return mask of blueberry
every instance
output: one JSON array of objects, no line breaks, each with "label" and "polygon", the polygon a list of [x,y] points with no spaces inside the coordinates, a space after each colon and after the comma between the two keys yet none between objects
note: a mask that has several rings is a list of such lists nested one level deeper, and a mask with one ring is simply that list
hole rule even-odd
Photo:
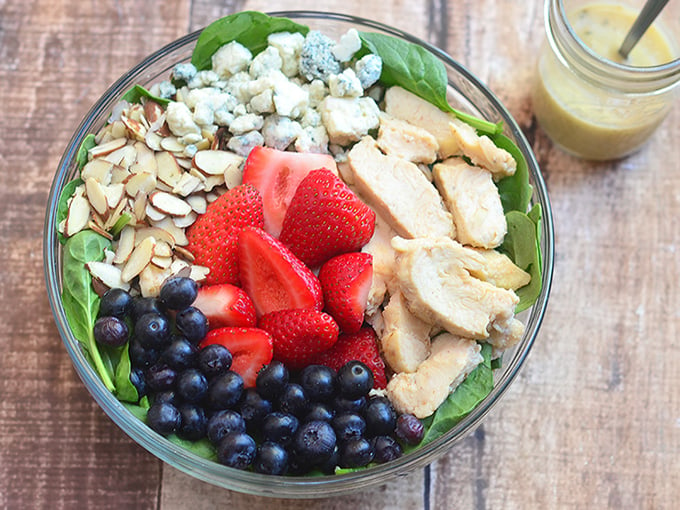
[{"label": "blueberry", "polygon": [[139,397],[141,398],[147,394],[147,387],[146,380],[144,375],[144,371],[138,367],[133,367],[130,373],[130,381],[135,388]]},{"label": "blueberry", "polygon": [[127,324],[122,320],[116,317],[110,316],[105,316],[97,319],[95,322],[93,329],[93,334],[96,341],[100,344],[112,347],[122,347],[128,340],[128,335],[129,333]]},{"label": "blueberry", "polygon": [[238,405],[238,409],[247,425],[251,427],[259,425],[267,414],[268,415],[272,410],[272,404],[269,400],[262,398],[256,390],[257,389],[251,387],[246,389],[244,392],[243,397]]},{"label": "blueberry", "polygon": [[153,312],[149,312],[141,316],[135,323],[134,332],[135,330],[135,336],[143,347],[154,349],[163,349],[167,344],[170,337],[171,327],[167,318],[161,314]]},{"label": "blueberry", "polygon": [[207,435],[209,440],[216,445],[229,433],[234,432],[244,433],[246,430],[246,426],[245,422],[240,414],[231,410],[222,410],[215,413],[209,418],[207,426]]},{"label": "blueberry", "polygon": [[305,414],[308,404],[308,400],[304,390],[298,383],[288,383],[281,394],[278,398],[278,408],[280,411],[292,414],[296,416],[301,416]]},{"label": "blueberry", "polygon": [[135,297],[133,300],[130,312],[132,320],[136,322],[140,317],[148,313],[164,314],[165,308],[162,303],[158,298],[150,297]]},{"label": "blueberry", "polygon": [[422,441],[424,434],[424,425],[417,417],[411,414],[402,414],[397,418],[395,432],[398,439],[409,445],[417,445]]},{"label": "blueberry", "polygon": [[286,445],[290,443],[295,435],[299,427],[299,420],[291,414],[279,412],[272,412],[265,416],[262,422],[262,433],[264,440],[273,441],[282,445]]},{"label": "blueberry", "polygon": [[342,443],[339,447],[339,456],[338,465],[342,468],[353,468],[365,466],[373,460],[375,454],[374,449],[370,442],[366,438],[360,437],[353,437]]},{"label": "blueberry", "polygon": [[234,432],[227,435],[222,439],[217,447],[217,458],[220,463],[227,466],[243,470],[248,468],[254,460],[256,452],[256,444],[254,439],[246,433]]},{"label": "blueberry", "polygon": [[197,369],[189,368],[179,374],[176,381],[176,387],[178,395],[187,402],[194,403],[201,401],[204,398],[208,391],[208,382],[205,376]]},{"label": "blueberry", "polygon": [[366,422],[362,417],[354,413],[343,413],[335,416],[331,422],[331,423],[336,434],[338,442],[348,441],[350,438],[363,437],[366,427]]},{"label": "blueberry", "polygon": [[326,404],[317,402],[310,405],[306,414],[303,421],[325,421],[330,422],[333,418],[335,416],[335,412],[333,408]]},{"label": "blueberry", "polygon": [[337,444],[330,457],[326,460],[318,465],[318,469],[324,474],[329,475],[334,475],[339,461],[339,450]]},{"label": "blueberry", "polygon": [[370,437],[382,435],[389,435],[393,433],[396,425],[396,413],[393,407],[387,398],[380,396],[369,398],[364,414],[366,422],[366,435]]},{"label": "blueberry", "polygon": [[399,443],[393,438],[389,436],[380,435],[373,438],[372,442],[375,454],[374,461],[378,463],[385,463],[396,459],[402,456],[403,451]]},{"label": "blueberry", "polygon": [[199,350],[196,360],[197,366],[209,379],[225,372],[230,369],[233,360],[230,351],[222,345],[218,344],[211,344]]},{"label": "blueberry", "polygon": [[191,342],[196,344],[204,338],[208,331],[208,321],[205,315],[197,308],[190,306],[178,312],[175,317],[175,323],[178,330]]},{"label": "blueberry", "polygon": [[308,398],[313,401],[320,402],[324,402],[329,400],[334,396],[336,383],[336,374],[334,370],[329,367],[321,365],[309,365],[304,368],[300,374],[300,384],[305,391]]},{"label": "blueberry", "polygon": [[181,417],[179,410],[174,406],[165,402],[155,403],[148,409],[146,421],[148,426],[159,434],[166,435],[176,432],[180,425]]},{"label": "blueberry", "polygon": [[177,435],[182,438],[192,441],[197,441],[205,437],[207,426],[207,418],[202,407],[191,404],[183,404],[178,408],[181,418],[179,427],[177,431]]},{"label": "blueberry", "polygon": [[155,392],[165,391],[174,388],[177,376],[177,372],[173,369],[166,365],[161,363],[158,363],[151,366],[146,372],[146,379],[148,387]]},{"label": "blueberry", "polygon": [[270,364],[260,370],[256,379],[256,387],[259,393],[266,399],[273,400],[280,396],[289,381],[289,372],[283,363],[273,360]]},{"label": "blueberry", "polygon": [[311,465],[320,464],[328,460],[333,453],[336,445],[336,435],[329,423],[324,421],[311,421],[301,425],[293,441],[293,447],[299,462]]},{"label": "blueberry", "polygon": [[253,464],[253,470],[258,473],[273,475],[285,475],[288,469],[288,452],[284,447],[274,442],[266,441],[258,447]]},{"label": "blueberry", "polygon": [[193,365],[195,359],[198,351],[197,347],[182,336],[173,336],[170,343],[163,351],[160,356],[161,361],[165,363],[169,366],[177,370],[182,370],[188,368]]},{"label": "blueberry", "polygon": [[213,409],[218,410],[231,408],[235,406],[239,401],[243,392],[244,386],[242,377],[237,373],[230,370],[211,380],[209,383],[207,399],[208,405]]},{"label": "blueberry", "polygon": [[133,337],[129,344],[129,355],[132,365],[144,369],[148,368],[159,360],[160,354],[158,350],[154,349],[147,349],[141,344],[137,338]]},{"label": "blueberry", "polygon": [[188,307],[193,303],[197,296],[198,290],[198,285],[193,279],[186,277],[172,277],[165,281],[160,290],[160,299],[170,310],[181,310]]},{"label": "blueberry", "polygon": [[338,391],[340,395],[350,399],[356,399],[367,394],[372,389],[374,381],[373,375],[370,369],[363,363],[357,360],[353,360],[348,362],[338,370],[337,379]]},{"label": "blueberry", "polygon": [[155,404],[163,402],[171,404],[176,407],[180,404],[180,400],[175,391],[173,390],[166,390],[160,391],[155,393],[152,398],[152,402]]},{"label": "blueberry", "polygon": [[133,297],[126,291],[119,288],[111,288],[102,296],[100,301],[99,316],[112,316],[120,318],[124,318],[132,311]]},{"label": "blueberry", "polygon": [[337,396],[333,401],[333,405],[337,413],[347,412],[351,412],[359,414],[362,414],[365,410],[367,404],[367,400],[365,396],[360,397],[357,399],[350,399],[343,397]]}]

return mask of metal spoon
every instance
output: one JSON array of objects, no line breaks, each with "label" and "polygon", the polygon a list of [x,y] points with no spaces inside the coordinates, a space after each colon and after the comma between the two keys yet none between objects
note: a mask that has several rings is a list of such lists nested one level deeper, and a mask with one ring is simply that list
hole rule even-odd
[{"label": "metal spoon", "polygon": [[619,50],[619,53],[625,60],[632,49],[653,22],[669,0],[647,0],[640,13],[625,38]]}]

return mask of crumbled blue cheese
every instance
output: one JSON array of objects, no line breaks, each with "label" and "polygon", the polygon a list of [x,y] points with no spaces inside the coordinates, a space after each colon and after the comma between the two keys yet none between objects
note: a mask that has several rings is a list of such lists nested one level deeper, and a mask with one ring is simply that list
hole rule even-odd
[{"label": "crumbled blue cheese", "polygon": [[180,84],[187,84],[196,75],[197,71],[196,67],[190,63],[179,63],[174,66],[171,72],[170,77],[171,80]]},{"label": "crumbled blue cheese", "polygon": [[168,104],[166,111],[166,121],[171,132],[176,136],[184,136],[193,133],[200,134],[201,131],[198,125],[194,122],[192,113],[188,106],[181,102],[172,102]]},{"label": "crumbled blue cheese", "polygon": [[212,69],[221,77],[227,79],[238,73],[246,70],[252,60],[252,53],[246,47],[235,41],[233,41],[219,48],[212,57]]},{"label": "crumbled blue cheese", "polygon": [[339,61],[344,63],[350,61],[355,53],[361,48],[362,42],[356,29],[352,28],[340,37],[340,38],[337,44],[334,45],[332,49],[333,56]]},{"label": "crumbled blue cheese", "polygon": [[368,97],[352,98],[342,98],[327,96],[321,104],[318,109],[321,114],[323,124],[328,132],[329,138],[332,143],[342,145],[359,140],[371,130],[378,128],[380,111],[374,100]]},{"label": "crumbled blue cheese", "polygon": [[252,112],[257,113],[272,113],[276,110],[273,101],[273,89],[267,89],[256,95],[250,100],[250,108]]},{"label": "crumbled blue cheese", "polygon": [[283,32],[279,32],[268,35],[268,44],[277,49],[282,60],[281,71],[288,77],[292,77],[298,74],[298,64],[299,58],[305,38],[302,34],[298,33]]},{"label": "crumbled blue cheese", "polygon": [[254,94],[251,94],[249,90],[249,86],[252,80],[249,74],[243,71],[235,74],[231,78],[227,80],[224,90],[228,92],[237,99],[238,103],[247,103]]},{"label": "crumbled blue cheese", "polygon": [[309,107],[316,108],[321,102],[329,93],[328,89],[323,81],[316,79],[308,84],[304,84],[303,87],[308,91],[309,97]]},{"label": "crumbled blue cheese", "polygon": [[342,73],[331,75],[328,80],[330,95],[337,97],[358,97],[362,95],[364,91],[360,82],[355,73],[351,68],[347,68]]},{"label": "crumbled blue cheese", "polygon": [[171,82],[167,81],[161,81],[158,85],[158,90],[156,93],[157,96],[165,99],[169,99],[175,96],[177,90],[175,86]]},{"label": "crumbled blue cheese", "polygon": [[307,91],[293,82],[286,79],[275,82],[274,87],[273,101],[275,106],[276,111],[279,115],[286,116],[293,118],[297,118],[303,115],[309,106],[309,95]]},{"label": "crumbled blue cheese", "polygon": [[204,70],[196,73],[196,75],[188,82],[187,86],[189,89],[193,89],[207,87],[219,86],[220,78],[218,74],[211,70]]},{"label": "crumbled blue cheese", "polygon": [[262,130],[262,134],[264,139],[264,145],[280,150],[286,150],[292,144],[302,131],[302,129],[299,123],[287,117],[283,117],[276,114],[266,116]]},{"label": "crumbled blue cheese", "polygon": [[309,107],[302,118],[301,117],[300,123],[302,127],[314,127],[318,126],[322,124],[321,117],[320,113],[315,109]]},{"label": "crumbled blue cheese", "polygon": [[246,159],[250,152],[255,146],[260,146],[264,145],[264,139],[261,133],[257,131],[252,131],[242,135],[232,136],[227,143],[227,148]]},{"label": "crumbled blue cheese", "polygon": [[334,56],[332,50],[335,45],[334,41],[320,32],[312,29],[307,35],[301,50],[299,62],[299,73],[309,81],[317,79],[327,82],[328,78],[331,74],[337,74],[342,71],[341,64]]},{"label": "crumbled blue cheese", "polygon": [[367,54],[355,63],[355,73],[361,84],[361,85],[365,90],[377,82],[380,77],[382,70],[382,59],[378,56],[374,54]]},{"label": "crumbled blue cheese", "polygon": [[320,153],[324,154],[328,153],[328,148],[329,138],[325,128],[322,126],[309,126],[304,128],[295,141],[295,148],[297,152]]},{"label": "crumbled blue cheese", "polygon": [[265,75],[271,71],[274,70],[280,71],[283,63],[278,50],[274,47],[268,46],[266,49],[255,56],[249,66],[249,73],[254,79]]},{"label": "crumbled blue cheese", "polygon": [[241,135],[250,131],[259,130],[263,127],[264,120],[262,116],[251,113],[247,113],[247,114],[237,117],[229,124],[229,131],[235,135]]}]

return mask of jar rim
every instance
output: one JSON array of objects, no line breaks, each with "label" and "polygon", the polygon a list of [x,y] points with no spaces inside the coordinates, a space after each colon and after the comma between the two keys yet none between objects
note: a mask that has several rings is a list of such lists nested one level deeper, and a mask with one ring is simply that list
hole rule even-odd
[{"label": "jar rim", "polygon": [[624,89],[631,92],[662,92],[680,83],[680,57],[665,63],[653,66],[633,66],[613,61],[598,54],[582,41],[573,28],[567,16],[564,0],[545,0],[544,9],[545,28],[548,41],[555,53],[564,65],[571,68],[588,79],[595,82],[618,89]]}]

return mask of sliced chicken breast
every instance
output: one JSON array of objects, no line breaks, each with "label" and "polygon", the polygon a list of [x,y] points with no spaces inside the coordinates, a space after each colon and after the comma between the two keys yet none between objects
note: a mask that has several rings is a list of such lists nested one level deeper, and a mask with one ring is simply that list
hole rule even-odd
[{"label": "sliced chicken breast", "polygon": [[435,137],[426,130],[408,122],[383,113],[380,117],[380,126],[377,140],[377,144],[384,153],[416,163],[433,163],[436,159],[439,146]]},{"label": "sliced chicken breast", "polygon": [[495,180],[499,180],[504,177],[515,174],[516,168],[516,162],[510,153],[504,149],[497,147],[489,137],[485,135],[479,136],[473,127],[456,118],[449,123],[450,131],[457,144],[465,156],[469,157],[473,164],[484,168],[490,171],[493,175]]},{"label": "sliced chicken breast", "polygon": [[428,356],[430,352],[430,335],[431,325],[421,320],[410,312],[401,293],[398,292],[392,295],[382,314],[383,318],[384,329],[379,337],[384,358],[394,372],[414,372],[417,368]]}]

